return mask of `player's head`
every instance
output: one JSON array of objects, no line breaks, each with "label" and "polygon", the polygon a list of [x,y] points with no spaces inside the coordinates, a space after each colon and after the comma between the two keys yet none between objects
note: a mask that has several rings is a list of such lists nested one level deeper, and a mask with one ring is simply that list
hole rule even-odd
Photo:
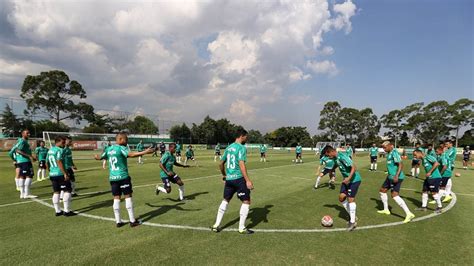
[{"label": "player's head", "polygon": [[174,154],[176,149],[176,143],[170,143],[168,148],[171,154]]},{"label": "player's head", "polygon": [[376,143],[373,143],[372,145],[373,147],[377,147]]},{"label": "player's head", "polygon": [[389,152],[393,150],[394,146],[390,141],[386,141],[382,143],[382,148],[383,148],[385,152]]},{"label": "player's head", "polygon": [[[123,146],[127,145],[128,141],[128,137],[126,133],[122,132],[121,132],[116,135],[116,142],[118,145],[122,145]],[[110,144],[110,141],[109,142]]]},{"label": "player's head", "polygon": [[139,142],[141,145],[142,141],[142,140],[140,140]]},{"label": "player's head", "polygon": [[336,149],[330,146],[326,146],[323,150],[325,149],[324,154],[329,157],[332,158],[336,157],[337,156],[337,152]]},{"label": "player's head", "polygon": [[418,149],[419,150],[414,150],[413,152],[413,156],[417,159],[421,159],[425,156],[424,155],[423,151]]},{"label": "player's head", "polygon": [[436,148],[436,154],[439,155],[443,154],[444,150],[444,146],[442,145],[438,145]]},{"label": "player's head", "polygon": [[418,143],[415,144],[415,147],[418,148],[422,145],[418,142]]},{"label": "player's head", "polygon": [[55,139],[55,146],[63,148],[65,144],[65,139],[67,139],[63,136],[57,136]]},{"label": "player's head", "polygon": [[22,129],[21,135],[23,139],[28,139],[30,136],[30,131],[28,129],[24,129],[23,131]]},{"label": "player's head", "polygon": [[470,146],[466,146],[465,149],[466,150],[470,150]]},{"label": "player's head", "polygon": [[453,147],[453,143],[450,139],[446,139],[444,142],[445,146],[448,148],[449,148]]},{"label": "player's head", "polygon": [[44,147],[45,145],[45,143],[42,139],[39,143],[40,147]]},{"label": "player's head", "polygon": [[245,144],[247,140],[248,133],[245,129],[241,128],[238,128],[236,132],[236,142],[238,142],[242,144]]},{"label": "player's head", "polygon": [[428,149],[433,149],[433,145],[432,144],[428,144],[427,148],[428,146]]},{"label": "player's head", "polygon": [[72,143],[72,138],[69,136],[67,136],[65,137],[66,141],[65,145],[68,146],[70,146]]}]

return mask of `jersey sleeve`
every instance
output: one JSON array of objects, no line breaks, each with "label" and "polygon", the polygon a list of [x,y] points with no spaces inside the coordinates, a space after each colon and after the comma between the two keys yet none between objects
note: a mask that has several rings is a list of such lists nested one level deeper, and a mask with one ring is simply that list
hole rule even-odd
[{"label": "jersey sleeve", "polygon": [[169,158],[169,154],[167,153],[166,152],[160,160],[160,163],[164,165],[165,163],[166,165],[166,163]]},{"label": "jersey sleeve", "polygon": [[343,165],[347,167],[352,167],[352,161],[348,156],[341,154],[338,159],[338,163]]},{"label": "jersey sleeve", "polygon": [[106,151],[104,150],[101,155],[100,158],[101,160],[108,159],[108,156]]},{"label": "jersey sleeve", "polygon": [[441,159],[441,165],[446,166],[449,164],[449,161],[447,157],[446,156],[442,156]]},{"label": "jersey sleeve", "polygon": [[394,163],[398,163],[397,164],[401,163],[401,158],[399,153],[398,152],[394,152],[393,155],[393,159]]},{"label": "jersey sleeve", "polygon": [[429,155],[426,157],[427,161],[428,161],[433,164],[437,162],[436,158],[430,155]]},{"label": "jersey sleeve", "polygon": [[220,160],[224,162],[227,160],[227,149],[226,149],[223,154],[223,157],[222,155]]},{"label": "jersey sleeve", "polygon": [[56,153],[55,155],[55,159],[58,161],[63,159],[64,154],[63,150],[59,149]]},{"label": "jersey sleeve", "polygon": [[122,155],[126,158],[127,158],[129,154],[129,150],[128,148],[124,146],[120,146],[120,151]]},{"label": "jersey sleeve", "polygon": [[243,161],[245,162],[247,158],[247,153],[245,147],[241,147],[238,152],[237,161]]}]

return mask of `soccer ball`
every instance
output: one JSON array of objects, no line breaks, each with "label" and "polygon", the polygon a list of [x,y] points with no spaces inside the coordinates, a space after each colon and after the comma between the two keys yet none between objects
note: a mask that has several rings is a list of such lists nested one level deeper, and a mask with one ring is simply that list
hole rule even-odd
[{"label": "soccer ball", "polygon": [[456,177],[460,177],[462,175],[458,172],[456,173],[455,174]]},{"label": "soccer ball", "polygon": [[324,216],[321,220],[321,225],[324,227],[332,227],[333,225],[333,220],[331,216],[328,215]]}]

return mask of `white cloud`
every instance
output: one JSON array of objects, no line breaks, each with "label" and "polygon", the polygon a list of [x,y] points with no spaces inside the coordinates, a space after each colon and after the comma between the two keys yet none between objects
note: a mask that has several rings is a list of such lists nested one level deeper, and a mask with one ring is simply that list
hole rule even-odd
[{"label": "white cloud", "polygon": [[357,9],[354,3],[350,0],[349,0],[339,4],[335,4],[334,6],[334,10],[338,16],[334,19],[333,23],[336,29],[340,29],[345,28],[347,34],[348,33],[352,30],[352,28],[351,17],[355,15]]},{"label": "white cloud", "polygon": [[302,104],[306,102],[311,99],[311,96],[309,95],[292,95],[288,97],[288,102],[295,105]]},{"label": "white cloud", "polygon": [[307,67],[317,74],[328,74],[329,76],[333,76],[338,75],[339,71],[336,65],[333,61],[327,60],[323,60],[325,61],[310,61],[307,63]]}]

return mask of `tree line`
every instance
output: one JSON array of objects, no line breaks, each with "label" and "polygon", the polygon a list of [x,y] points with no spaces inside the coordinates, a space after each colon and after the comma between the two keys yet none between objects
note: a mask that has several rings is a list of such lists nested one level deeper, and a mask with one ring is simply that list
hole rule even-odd
[{"label": "tree line", "polygon": [[[472,127],[474,123],[473,101],[464,97],[451,104],[443,100],[425,104],[421,102],[412,104],[400,109],[395,109],[379,117],[369,108],[358,109],[349,107],[344,107],[336,101],[327,102],[320,112],[320,120],[317,127],[321,133],[311,136],[306,127],[297,126],[280,128],[263,134],[258,130],[249,130],[249,143],[265,143],[280,147],[294,146],[298,143],[307,147],[315,146],[317,142],[330,141],[338,141],[358,147],[366,147],[373,143],[379,143],[383,141],[379,135],[381,131],[400,146],[412,145],[414,141],[433,144],[443,138],[450,137],[452,132],[460,145],[473,144],[473,129],[468,129],[460,139],[459,132],[466,127]],[[27,102],[23,118],[17,117],[10,106],[6,105],[0,117],[0,126],[4,128],[4,134],[16,137],[21,129],[28,128],[34,137],[41,137],[43,131],[67,132],[71,130],[63,121],[73,121],[78,125],[86,120],[87,124],[81,131],[88,133],[111,133],[125,131],[134,134],[158,134],[159,127],[147,116],[97,114],[93,106],[83,102],[87,97],[86,91],[78,81],[71,80],[65,72],[58,70],[51,70],[35,76],[28,75],[23,82],[20,95]],[[170,130],[171,139],[184,143],[209,144],[222,143],[231,143],[234,139],[234,132],[243,126],[234,124],[225,118],[216,120],[207,115],[200,124],[193,123],[189,126],[185,123],[173,126]],[[47,118],[39,120],[30,119],[37,114]]]}]

